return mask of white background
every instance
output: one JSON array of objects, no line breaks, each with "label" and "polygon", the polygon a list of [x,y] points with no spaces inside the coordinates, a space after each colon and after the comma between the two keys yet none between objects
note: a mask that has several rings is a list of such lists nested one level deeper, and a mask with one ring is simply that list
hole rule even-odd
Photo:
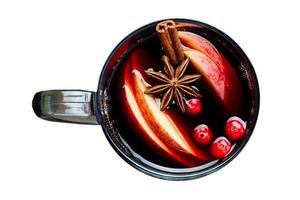
[{"label": "white background", "polygon": [[[299,72],[300,45],[299,8],[295,1],[220,1],[196,0],[172,1],[172,5],[164,1],[108,1],[79,1],[71,0],[33,1],[0,0],[0,177],[0,200],[19,199],[41,200],[80,199],[171,199],[254,199],[260,198],[299,199],[300,166],[299,161],[300,136],[299,127],[299,87],[300,83]],[[50,89],[79,89],[96,90],[99,74],[104,63],[110,52],[118,42],[130,32],[147,23],[169,17],[191,18],[208,23],[224,31],[240,45],[253,63],[259,79],[261,92],[261,107],[258,122],[251,140],[239,156],[226,167],[207,177],[191,181],[179,182],[164,181],[144,175],[127,164],[115,153],[106,140],[99,126],[75,125],[49,122],[38,119],[34,114],[31,107],[31,100],[36,91]]]}]

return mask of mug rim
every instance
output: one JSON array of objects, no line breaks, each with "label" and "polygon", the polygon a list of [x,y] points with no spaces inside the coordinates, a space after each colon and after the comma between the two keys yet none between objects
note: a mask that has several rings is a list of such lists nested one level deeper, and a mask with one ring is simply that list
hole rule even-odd
[{"label": "mug rim", "polygon": [[103,82],[105,73],[112,58],[121,46],[130,38],[137,33],[142,32],[146,29],[156,24],[161,21],[168,20],[166,19],[158,20],[147,24],[138,28],[129,34],[116,45],[106,60],[103,66],[99,79],[98,84],[98,88],[96,93],[95,112],[98,123],[100,124],[105,135],[110,144],[113,148],[123,160],[138,170],[153,177],[168,180],[189,180],[198,178],[206,176],[217,171],[225,166],[233,160],[242,150],[245,147],[254,131],[258,117],[260,106],[260,92],[259,85],[256,73],[253,66],[251,62],[245,53],[239,45],[232,39],[226,34],[217,28],[205,23],[195,20],[183,18],[167,18],[177,22],[190,23],[202,26],[211,30],[220,35],[235,48],[241,54],[243,59],[247,64],[251,73],[253,80],[255,84],[255,95],[254,104],[255,110],[252,119],[253,121],[250,127],[248,127],[249,132],[241,142],[239,146],[227,157],[223,160],[206,168],[195,171],[189,172],[179,172],[177,173],[173,172],[163,171],[145,164],[144,166],[136,162],[124,153],[115,143],[107,131],[107,127],[103,119],[103,112],[101,104],[102,104],[102,91],[101,86],[106,83]]}]

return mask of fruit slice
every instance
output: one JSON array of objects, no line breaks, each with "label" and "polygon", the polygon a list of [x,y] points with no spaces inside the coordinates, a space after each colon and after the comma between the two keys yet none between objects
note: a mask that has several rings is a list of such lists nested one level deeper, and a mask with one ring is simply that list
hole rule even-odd
[{"label": "fruit slice", "polygon": [[183,45],[192,49],[200,51],[212,60],[218,65],[221,65],[222,63],[222,57],[218,51],[209,41],[202,37],[196,34],[190,32],[184,31],[178,31],[178,34],[181,41]]},{"label": "fruit slice", "polygon": [[149,144],[159,152],[161,153],[159,154],[167,155],[182,164],[186,166],[193,166],[193,163],[192,163],[185,159],[180,156],[169,147],[162,142],[149,126],[142,115],[141,111],[140,111],[132,91],[125,83],[124,87],[125,97],[127,102],[128,103],[124,105],[128,115],[131,121],[135,126],[136,129],[140,129],[137,131],[142,134],[144,138],[147,142]]},{"label": "fruit slice", "polygon": [[149,62],[154,59],[144,50],[136,49],[131,55],[125,65],[124,76],[124,99],[126,99],[126,105],[124,105],[129,113],[131,123],[137,123],[133,125],[140,128],[140,137],[150,143],[152,149],[157,149],[161,152],[163,151],[167,157],[172,159],[186,166],[195,166],[210,160],[210,157],[198,150],[196,146],[191,141],[186,131],[184,131],[183,127],[179,127],[172,118],[174,117],[171,112],[162,112],[157,101],[153,96],[145,94],[143,93],[148,85],[143,78],[143,72],[141,67],[149,66]]},{"label": "fruit slice", "polygon": [[129,63],[127,63],[123,72],[124,79],[123,80],[123,88],[122,94],[123,98],[121,98],[123,111],[128,116],[127,120],[136,130],[136,132],[140,134],[138,139],[141,139],[153,149],[155,149],[157,153],[163,155],[171,160],[178,162],[184,166],[192,166],[195,164],[183,158],[162,142],[161,140],[151,128],[148,124],[141,111],[138,105],[138,101],[135,97],[132,86],[132,68]]},{"label": "fruit slice", "polygon": [[208,41],[204,38],[200,36],[190,32],[183,31],[179,31],[179,36],[182,42],[182,44],[188,47],[185,51],[185,55],[190,58],[190,62],[194,69],[203,75],[204,84],[207,85],[208,90],[217,101],[227,111],[229,115],[236,115],[240,114],[243,100],[242,93],[241,84],[235,72],[232,67],[223,55]]}]

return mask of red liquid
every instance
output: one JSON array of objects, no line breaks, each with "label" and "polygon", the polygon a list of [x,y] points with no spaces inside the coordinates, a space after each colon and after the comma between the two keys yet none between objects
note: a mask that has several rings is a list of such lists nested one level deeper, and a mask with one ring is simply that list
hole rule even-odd
[{"label": "red liquid", "polygon": [[[144,71],[152,67],[156,71],[162,71],[162,64],[159,60],[164,53],[157,37],[153,36],[140,43],[127,54],[119,63],[108,87],[109,105],[109,117],[116,127],[119,135],[125,142],[128,149],[142,162],[149,164],[149,162],[161,166],[175,168],[179,168],[194,167],[203,165],[214,160],[209,151],[209,147],[198,146],[192,138],[193,129],[200,124],[206,124],[212,131],[215,138],[219,136],[224,136],[224,127],[228,118],[232,116],[237,116],[247,121],[250,115],[251,108],[247,81],[241,78],[241,73],[236,65],[236,58],[232,57],[228,51],[216,43],[214,44],[218,50],[212,49],[207,51],[213,53],[206,55],[212,57],[217,63],[214,69],[218,69],[218,65],[226,65],[219,77],[218,85],[208,82],[214,72],[210,72],[199,81],[192,85],[198,89],[202,96],[201,100],[204,107],[203,112],[198,116],[190,116],[181,113],[177,105],[173,101],[168,110],[163,113],[158,113],[153,107],[153,98],[159,105],[160,96],[150,97],[144,96],[142,86],[156,85],[160,83],[145,75]],[[194,74],[200,72],[195,67],[189,66],[185,74]],[[219,59],[214,57],[214,53],[210,51],[219,51],[222,53]],[[184,40],[182,44],[189,45]],[[230,81],[224,80],[224,78],[230,78]],[[222,83],[224,91],[220,90]],[[210,48],[205,46],[199,48]],[[226,72],[226,76],[221,75]],[[191,98],[186,95],[186,99]],[[176,128],[173,127],[174,123]]]}]

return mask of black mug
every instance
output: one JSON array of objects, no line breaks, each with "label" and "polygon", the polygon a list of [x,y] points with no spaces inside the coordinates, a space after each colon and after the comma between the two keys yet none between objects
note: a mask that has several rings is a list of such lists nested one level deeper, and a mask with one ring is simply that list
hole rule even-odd
[{"label": "black mug", "polygon": [[155,35],[155,27],[158,22],[154,22],[146,25],[134,31],[125,38],[117,45],[108,58],[102,70],[99,81],[97,92],[81,90],[55,90],[43,91],[36,93],[33,99],[33,109],[36,115],[41,118],[50,121],[101,125],[103,131],[114,150],[128,163],[132,166],[146,174],[159,178],[169,180],[186,180],[198,178],[209,174],[218,170],[235,158],[247,143],[255,127],[259,109],[259,89],[256,75],[252,65],[247,57],[240,47],[230,38],[225,34],[219,30],[211,26],[201,22],[185,19],[172,19],[178,23],[187,24],[191,24],[194,30],[206,37],[210,41],[215,42],[227,49],[227,53],[234,58],[236,70],[244,79],[247,83],[247,91],[251,100],[251,113],[247,125],[247,134],[243,139],[225,159],[220,160],[213,164],[208,166],[203,166],[188,168],[173,168],[149,165],[145,162],[140,162],[136,155],[131,152],[118,133],[113,129],[112,125],[108,119],[109,116],[105,107],[106,88],[111,76],[114,72],[115,68],[121,61],[122,57],[126,54],[145,38]]}]

